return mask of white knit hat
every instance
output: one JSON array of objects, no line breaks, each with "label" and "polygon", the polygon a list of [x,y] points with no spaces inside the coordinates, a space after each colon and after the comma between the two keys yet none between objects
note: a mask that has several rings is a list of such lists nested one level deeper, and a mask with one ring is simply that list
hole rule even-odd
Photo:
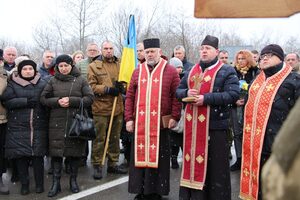
[{"label": "white knit hat", "polygon": [[174,57],[169,60],[169,64],[177,68],[179,67],[183,67],[183,63],[182,62],[179,58]]}]

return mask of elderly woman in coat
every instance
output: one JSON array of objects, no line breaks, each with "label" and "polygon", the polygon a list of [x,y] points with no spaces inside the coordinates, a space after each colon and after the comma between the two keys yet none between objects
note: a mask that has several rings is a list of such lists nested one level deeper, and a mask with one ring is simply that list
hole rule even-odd
[{"label": "elderly woman in coat", "polygon": [[81,76],[79,71],[73,64],[72,58],[67,55],[61,55],[56,58],[55,73],[46,86],[41,96],[41,102],[50,108],[49,131],[49,155],[51,156],[53,164],[53,183],[47,197],[52,197],[57,195],[61,191],[60,180],[62,168],[62,161],[65,156],[70,162],[70,190],[74,193],[80,192],[76,179],[77,176],[79,159],[85,155],[85,149],[86,141],[80,139],[68,137],[68,131],[72,122],[72,118],[78,111],[82,99],[85,108],[91,106],[93,99],[93,93],[86,79]]},{"label": "elderly woman in coat", "polygon": [[15,159],[16,161],[17,169],[21,183],[21,194],[25,195],[29,193],[29,175],[28,170],[30,161],[32,161],[33,166],[36,190],[36,193],[42,193],[44,189],[43,179],[44,175],[44,162],[43,158],[47,152],[48,132],[47,134],[48,124],[48,118],[45,107],[40,104],[40,96],[46,84],[44,80],[40,78],[40,74],[37,71],[35,62],[31,60],[23,60],[18,65],[17,70],[12,73],[2,97],[5,106],[7,110],[7,117],[8,121],[5,148],[5,154],[8,159]]}]

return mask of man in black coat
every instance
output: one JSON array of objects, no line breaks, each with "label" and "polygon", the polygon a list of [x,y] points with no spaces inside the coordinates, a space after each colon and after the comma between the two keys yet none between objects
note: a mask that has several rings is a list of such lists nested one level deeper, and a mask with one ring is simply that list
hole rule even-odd
[{"label": "man in black coat", "polygon": [[249,88],[245,106],[244,117],[243,148],[240,190],[240,197],[243,199],[262,199],[260,179],[261,175],[260,176],[261,169],[265,163],[269,158],[271,154],[271,148],[275,138],[288,114],[294,105],[300,94],[300,78],[299,74],[292,72],[292,66],[283,63],[284,57],[284,53],[281,47],[275,44],[270,44],[263,48],[261,52],[260,61],[259,65],[261,70],[260,74],[255,79]]},{"label": "man in black coat", "polygon": [[184,143],[182,175],[180,185],[179,200],[197,199],[202,200],[214,200],[218,199],[227,200],[231,199],[230,174],[228,153],[229,149],[228,144],[227,134],[229,126],[228,123],[230,106],[238,100],[240,91],[238,79],[235,70],[229,65],[225,64],[218,60],[218,38],[213,36],[207,35],[201,44],[200,53],[200,62],[186,72],[176,92],[176,97],[186,102],[188,102],[185,109]]}]

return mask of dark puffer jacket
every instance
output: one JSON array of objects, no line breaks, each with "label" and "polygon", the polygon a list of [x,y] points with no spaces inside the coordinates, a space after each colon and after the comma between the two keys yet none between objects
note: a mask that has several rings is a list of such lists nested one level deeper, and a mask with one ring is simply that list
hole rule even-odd
[{"label": "dark puffer jacket", "polygon": [[[38,73],[33,80],[29,81],[22,79],[15,71],[11,76],[6,89],[3,94],[4,105],[6,106],[7,110],[8,123],[7,124],[7,132],[5,148],[6,157],[10,159],[13,158],[17,158],[25,156],[42,156],[46,155],[48,147],[48,116],[45,107],[40,104],[39,100],[46,83],[45,81],[41,79]],[[28,103],[28,99],[35,99],[36,105],[32,108]]]},{"label": "dark puffer jacket", "polygon": [[[213,92],[204,94],[204,105],[210,105],[210,121],[209,130],[221,130],[228,129],[229,110],[230,110],[232,106],[239,98],[240,91],[239,86],[239,81],[237,77],[236,72],[232,66],[224,64],[221,68],[217,73],[213,88]],[[187,83],[190,70],[185,73],[185,74],[178,87],[176,93],[177,98],[180,99],[187,97],[188,85]],[[211,66],[217,62],[216,58],[209,66]]]},{"label": "dark puffer jacket", "polygon": [[[300,74],[293,72],[291,72],[282,83],[279,88],[275,96],[272,106],[270,115],[267,124],[264,140],[262,152],[263,155],[270,156],[272,150],[272,146],[276,136],[289,113],[295,104],[297,100],[300,95]],[[267,78],[273,75],[283,68],[283,63],[280,63],[279,65],[263,70]],[[246,97],[246,101],[249,99]]]},{"label": "dark puffer jacket", "polygon": [[[62,157],[65,156],[80,157],[85,155],[85,146],[86,142],[84,140],[76,139],[72,139],[67,137],[67,133],[72,122],[72,118],[78,111],[81,99],[83,99],[83,103],[85,108],[91,106],[93,99],[93,93],[86,79],[81,76],[79,70],[75,67],[73,67],[69,75],[64,75],[58,72],[57,67],[55,69],[56,71],[54,76],[50,80],[47,84],[41,96],[41,102],[50,108],[49,133],[49,152],[50,156]],[[63,97],[69,97],[69,107],[67,108],[61,107],[58,102],[58,100]]]}]

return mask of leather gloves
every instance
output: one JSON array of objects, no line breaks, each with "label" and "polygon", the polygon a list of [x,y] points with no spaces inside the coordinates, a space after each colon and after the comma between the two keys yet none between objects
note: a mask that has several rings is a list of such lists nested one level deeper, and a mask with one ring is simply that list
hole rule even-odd
[{"label": "leather gloves", "polygon": [[118,96],[120,92],[118,88],[112,87],[106,87],[105,90],[105,94],[111,95],[114,96]]},{"label": "leather gloves", "polygon": [[127,93],[126,92],[124,85],[122,82],[116,81],[114,84],[116,88],[118,88],[120,93],[123,94]]}]

